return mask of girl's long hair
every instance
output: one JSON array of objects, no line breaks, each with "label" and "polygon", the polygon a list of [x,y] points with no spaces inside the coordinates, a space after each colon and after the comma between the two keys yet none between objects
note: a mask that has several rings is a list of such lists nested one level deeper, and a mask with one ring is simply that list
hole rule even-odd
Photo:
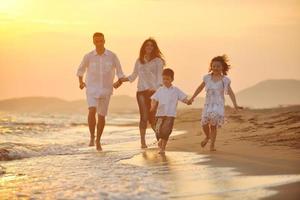
[{"label": "girl's long hair", "polygon": [[230,68],[230,65],[228,64],[229,60],[227,56],[228,55],[223,54],[225,55],[219,56],[217,56],[212,59],[210,63],[209,72],[213,71],[212,70],[212,63],[216,61],[221,63],[223,68],[222,71],[223,75],[227,75],[228,72]]},{"label": "girl's long hair", "polygon": [[149,61],[155,58],[160,58],[163,62],[165,65],[165,61],[163,57],[164,57],[159,48],[156,41],[152,38],[149,38],[145,40],[142,45],[140,49],[139,60],[142,64],[145,64],[145,58],[144,60],[145,53],[146,55],[145,49],[147,42],[151,42],[152,43],[154,48],[150,56],[150,60]]}]

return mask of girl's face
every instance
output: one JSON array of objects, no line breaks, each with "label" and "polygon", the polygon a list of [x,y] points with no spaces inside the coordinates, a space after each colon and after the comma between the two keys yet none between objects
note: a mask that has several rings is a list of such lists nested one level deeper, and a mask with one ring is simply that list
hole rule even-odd
[{"label": "girl's face", "polygon": [[212,63],[212,67],[211,68],[213,73],[216,74],[222,74],[223,67],[221,62],[217,61],[213,61]]},{"label": "girl's face", "polygon": [[151,41],[147,41],[149,42],[146,42],[145,47],[145,53],[147,54],[151,54],[154,48],[154,46],[152,42]]}]

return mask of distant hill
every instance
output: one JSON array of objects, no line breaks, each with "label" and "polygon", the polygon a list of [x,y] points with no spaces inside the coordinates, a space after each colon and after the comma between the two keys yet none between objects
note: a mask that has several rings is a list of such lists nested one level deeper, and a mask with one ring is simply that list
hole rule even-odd
[{"label": "distant hill", "polygon": [[[276,107],[284,105],[300,105],[300,80],[265,80],[253,86],[236,93],[237,99],[240,105],[255,108],[263,108]],[[3,100],[0,100],[0,111],[19,112],[28,112],[51,113],[86,113],[87,109],[86,100],[67,101],[62,99],[50,97],[24,97],[22,98],[15,98]],[[132,97],[124,95],[112,96],[110,104],[109,111],[115,113],[125,113],[138,112],[138,106],[135,97]],[[202,97],[197,98],[192,106],[194,108],[198,108],[203,106],[204,100]],[[187,106],[179,102],[179,108],[186,108]],[[226,97],[227,104],[232,105],[229,98]]]},{"label": "distant hill", "polygon": [[241,91],[236,94],[238,100],[241,105],[247,106],[255,108],[265,108],[281,106],[290,105],[295,105],[300,104],[300,80],[284,79],[286,80],[268,80],[260,82],[253,86],[248,88]]},{"label": "distant hill", "polygon": [[[29,112],[50,113],[87,113],[87,105],[85,100],[68,101],[57,98],[47,97],[24,97],[22,98],[17,98],[2,100],[0,100],[0,111],[19,112]],[[136,103],[135,98],[128,96],[112,96],[110,103],[109,111],[114,113],[121,112],[129,113],[130,112],[136,112],[138,108]]]}]

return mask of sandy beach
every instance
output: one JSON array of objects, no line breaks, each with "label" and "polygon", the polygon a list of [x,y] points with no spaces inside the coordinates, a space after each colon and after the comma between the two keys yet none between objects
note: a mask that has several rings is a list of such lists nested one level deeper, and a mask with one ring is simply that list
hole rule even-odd
[{"label": "sandy beach", "polygon": [[175,129],[171,136],[165,157],[157,152],[155,137],[152,130],[147,130],[147,141],[149,148],[145,150],[139,149],[138,114],[111,114],[103,136],[103,152],[97,152],[94,147],[87,147],[88,142],[86,121],[85,115],[63,115],[15,114],[1,113],[0,144],[0,199],[117,199],[159,200],[170,199],[190,200],[257,199],[298,199],[300,182],[299,125],[300,106],[258,110],[245,109],[239,113],[227,108],[227,122],[219,132],[217,139],[217,152],[210,152],[208,148],[201,149],[200,143],[203,138],[199,123],[200,109],[186,109],[178,111],[178,117],[175,122]]},{"label": "sandy beach", "polygon": [[[207,163],[210,165],[220,167],[234,167],[239,172],[244,175],[269,175],[292,174],[300,174],[300,106],[293,106],[278,108],[253,110],[247,109],[237,112],[230,108],[226,108],[227,123],[219,130],[217,138],[217,152],[210,152],[208,147],[201,148],[200,143],[204,136],[203,136],[200,125],[200,109],[181,110],[178,114],[175,125],[176,129],[188,131],[186,133],[171,139],[168,149],[172,151],[180,151],[195,152],[202,155],[209,155],[211,159]],[[270,188],[279,192],[266,199],[299,199],[300,195],[300,182],[277,187]]]}]

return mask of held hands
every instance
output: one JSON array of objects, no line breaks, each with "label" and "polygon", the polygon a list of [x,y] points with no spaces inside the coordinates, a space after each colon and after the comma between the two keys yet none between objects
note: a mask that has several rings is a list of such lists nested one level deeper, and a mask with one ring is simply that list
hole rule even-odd
[{"label": "held hands", "polygon": [[86,88],[86,84],[84,82],[80,82],[79,84],[79,88],[82,90],[85,86]]},{"label": "held hands", "polygon": [[186,104],[189,105],[191,105],[193,103],[194,99],[193,98],[189,98],[191,99],[187,100]]},{"label": "held hands", "polygon": [[119,80],[114,83],[113,86],[115,89],[119,88],[122,84],[122,82],[120,78]]}]

